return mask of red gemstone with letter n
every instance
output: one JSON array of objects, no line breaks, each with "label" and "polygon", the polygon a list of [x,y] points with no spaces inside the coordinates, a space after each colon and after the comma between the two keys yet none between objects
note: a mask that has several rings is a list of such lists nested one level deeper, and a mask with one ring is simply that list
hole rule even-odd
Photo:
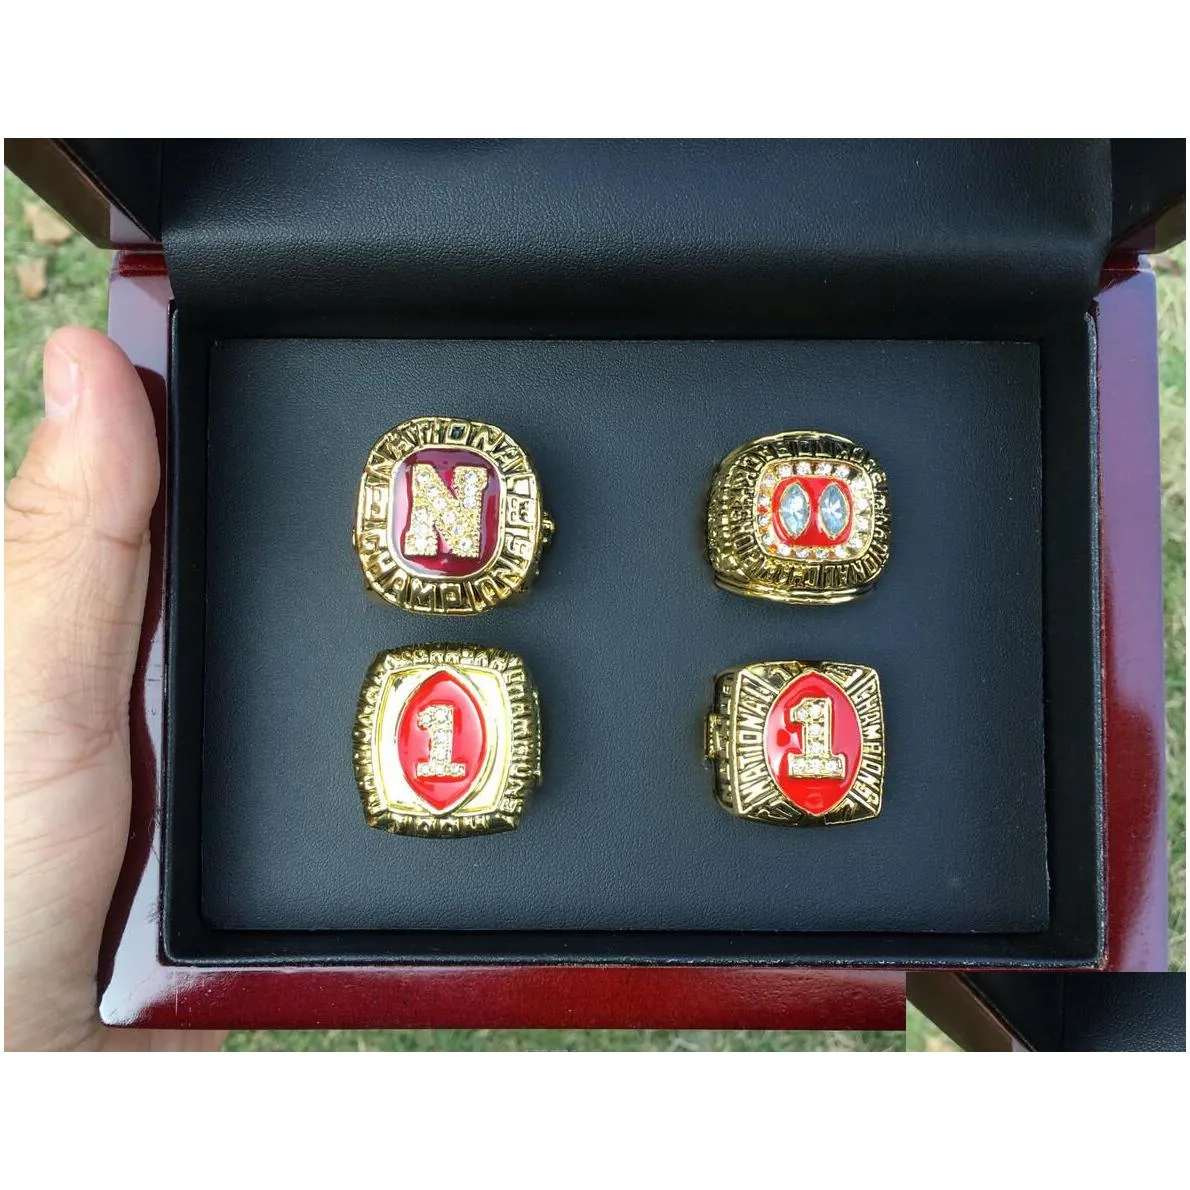
[{"label": "red gemstone with letter n", "polygon": [[492,464],[477,452],[462,450],[417,450],[398,465],[393,476],[392,538],[396,552],[408,568],[421,575],[463,578],[481,571],[489,563],[499,543],[501,526],[501,481]]}]

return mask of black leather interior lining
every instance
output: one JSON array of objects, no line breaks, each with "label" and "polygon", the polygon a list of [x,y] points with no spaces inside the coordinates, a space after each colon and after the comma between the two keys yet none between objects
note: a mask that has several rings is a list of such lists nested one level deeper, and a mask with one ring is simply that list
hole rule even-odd
[{"label": "black leather interior lining", "polygon": [[1184,1051],[1186,1047],[1186,1001],[1185,974],[1181,972],[1001,972],[967,976],[969,984],[1029,1048],[1044,1051]]},{"label": "black leather interior lining", "polygon": [[[932,342],[531,342],[284,339],[223,341],[211,351],[206,451],[205,702],[202,760],[202,904],[208,925],[224,929],[1039,932],[1049,921],[1042,665],[1040,352],[1035,344]],[[374,437],[404,418],[434,411],[485,418],[505,427],[533,454],[558,532],[533,593],[520,604],[461,621],[412,616],[367,599],[349,539],[359,472]],[[475,640],[525,655],[542,693],[545,780],[514,834],[446,842],[391,837],[365,827],[349,763],[352,717],[363,672],[378,649],[434,639]],[[793,608],[738,597],[713,587],[701,523],[709,478],[717,459],[751,436],[802,426],[827,427],[869,445],[891,476],[893,556],[873,595],[851,607]],[[871,823],[818,831],[788,831],[734,820],[715,805],[700,738],[715,672],[763,657],[854,659],[878,668],[884,690],[889,762],[883,815]]]},{"label": "black leather interior lining", "polygon": [[1186,977],[1184,972],[1114,973],[1068,973],[1064,979],[1064,1025],[1061,1049],[1068,1051],[1186,1051]]},{"label": "black leather interior lining", "polygon": [[236,334],[659,335],[858,335],[1035,333],[1058,313],[1087,309],[1109,244],[1112,215],[1111,154],[1107,140],[510,140],[239,140],[163,142],[162,239],[177,300],[189,315]]},{"label": "black leather interior lining", "polygon": [[1147,139],[1113,139],[1111,143],[1113,190],[1112,198],[1113,218],[1113,241],[1121,240],[1139,227],[1149,223],[1179,201],[1184,207],[1186,174],[1186,138]]}]

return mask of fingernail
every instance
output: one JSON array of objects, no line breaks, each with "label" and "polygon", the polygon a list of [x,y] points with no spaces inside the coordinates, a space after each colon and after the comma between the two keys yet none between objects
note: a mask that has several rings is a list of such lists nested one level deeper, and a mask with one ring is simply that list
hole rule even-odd
[{"label": "fingernail", "polygon": [[43,380],[45,415],[49,418],[61,418],[69,415],[77,404],[81,393],[82,379],[81,369],[75,359],[52,341],[47,344],[44,355]]}]

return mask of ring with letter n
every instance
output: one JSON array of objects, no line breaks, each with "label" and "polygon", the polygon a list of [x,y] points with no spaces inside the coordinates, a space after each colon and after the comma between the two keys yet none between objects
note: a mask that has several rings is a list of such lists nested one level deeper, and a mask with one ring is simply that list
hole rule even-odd
[{"label": "ring with letter n", "polygon": [[868,450],[843,437],[819,431],[790,431],[754,440],[733,451],[719,465],[713,478],[707,513],[707,546],[717,585],[736,593],[798,604],[830,604],[851,601],[869,591],[889,558],[890,529],[887,476]]},{"label": "ring with letter n", "polygon": [[715,768],[715,795],[721,806],[738,817],[780,825],[807,826],[843,824],[876,817],[881,811],[885,768],[885,740],[879,675],[870,667],[838,661],[764,661],[725,671],[715,678],[714,704],[707,721],[706,751]]},{"label": "ring with letter n", "polygon": [[353,540],[368,588],[394,607],[427,614],[473,614],[486,610],[527,589],[538,572],[541,552],[553,532],[553,523],[541,506],[538,480],[526,452],[504,431],[485,422],[437,417],[408,419],[384,434],[371,448],[360,484]]},{"label": "ring with letter n", "polygon": [[508,830],[518,826],[526,798],[541,778],[541,737],[538,693],[521,658],[502,649],[444,644],[415,646],[379,653],[368,672],[360,694],[353,738],[354,769],[368,825],[397,834],[454,838]]}]

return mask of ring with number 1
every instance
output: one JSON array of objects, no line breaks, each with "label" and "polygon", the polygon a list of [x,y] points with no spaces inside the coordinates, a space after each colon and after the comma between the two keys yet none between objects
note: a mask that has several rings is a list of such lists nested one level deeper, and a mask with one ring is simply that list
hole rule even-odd
[{"label": "ring with number 1", "polygon": [[363,684],[356,718],[353,753],[355,772],[368,825],[399,834],[439,837],[459,837],[512,829],[518,825],[527,795],[541,778],[538,694],[521,658],[501,649],[454,645],[427,645],[384,652],[375,658]]},{"label": "ring with number 1", "polygon": [[789,826],[835,825],[877,817],[882,807],[885,760],[885,738],[879,678],[874,668],[838,661],[768,661],[721,672],[715,680],[715,702],[707,721],[706,752],[715,767],[716,798],[725,809],[743,818]]}]

